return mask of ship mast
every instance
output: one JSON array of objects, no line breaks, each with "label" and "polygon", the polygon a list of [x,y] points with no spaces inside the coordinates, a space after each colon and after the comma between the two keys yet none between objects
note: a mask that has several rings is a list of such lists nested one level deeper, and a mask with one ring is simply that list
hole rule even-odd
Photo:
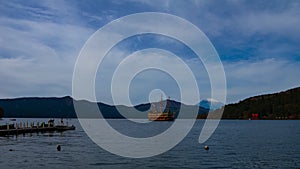
[{"label": "ship mast", "polygon": [[162,108],[162,93],[161,95],[160,108],[160,113],[163,113]]},{"label": "ship mast", "polygon": [[169,95],[167,102],[168,110],[168,114],[170,114],[170,97]]}]

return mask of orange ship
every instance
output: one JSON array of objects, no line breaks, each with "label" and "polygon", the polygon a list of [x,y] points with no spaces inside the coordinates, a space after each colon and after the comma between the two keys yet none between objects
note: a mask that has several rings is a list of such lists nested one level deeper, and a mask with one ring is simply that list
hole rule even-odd
[{"label": "orange ship", "polygon": [[[168,98],[167,103],[168,108],[166,112],[163,112],[162,107],[163,107],[162,104],[162,96],[161,98],[160,107],[160,111],[157,111],[155,108],[151,110],[150,111],[148,114],[148,119],[151,121],[174,121],[174,113],[171,113],[170,110],[170,97]],[[154,105],[153,107],[155,107]]]}]

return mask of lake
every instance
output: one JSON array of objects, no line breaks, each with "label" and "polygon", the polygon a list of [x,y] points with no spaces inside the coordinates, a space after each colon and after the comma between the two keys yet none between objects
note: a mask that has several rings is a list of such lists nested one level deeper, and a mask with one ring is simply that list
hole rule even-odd
[{"label": "lake", "polygon": [[[209,140],[203,144],[198,144],[198,138],[205,120],[197,120],[193,128],[184,140],[168,152],[152,157],[139,159],[125,158],[107,152],[91,141],[80,126],[79,122],[75,119],[71,119],[68,124],[73,124],[77,127],[75,131],[67,131],[63,133],[39,133],[5,137],[0,137],[0,168],[10,169],[11,168],[81,168],[139,168],[300,168],[300,121],[286,120],[277,121],[273,120],[266,121],[262,120],[222,120],[215,132]],[[154,122],[152,129],[146,129],[126,120],[109,120],[110,124],[115,128],[128,135],[143,137],[153,136],[166,129],[170,126],[171,122]],[[29,122],[34,121],[47,122],[48,119],[17,119],[17,121]],[[62,147],[60,152],[55,149],[59,143]],[[209,145],[209,152],[203,149],[204,145]],[[9,119],[3,119],[0,123],[5,124]]]}]

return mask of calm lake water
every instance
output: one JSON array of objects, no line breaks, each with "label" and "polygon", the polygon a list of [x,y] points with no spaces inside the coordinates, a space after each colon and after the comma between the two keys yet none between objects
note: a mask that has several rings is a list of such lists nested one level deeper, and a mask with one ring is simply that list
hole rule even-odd
[{"label": "calm lake water", "polygon": [[[264,121],[222,120],[216,131],[208,141],[203,144],[198,144],[198,138],[205,120],[197,120],[193,128],[185,139],[174,148],[163,154],[149,158],[139,159],[134,159],[126,158],[114,155],[102,149],[92,142],[82,129],[76,119],[71,119],[68,124],[73,124],[77,127],[75,131],[67,131],[63,133],[51,133],[27,134],[23,136],[0,137],[0,169],[19,168],[98,168],[194,168],[300,168],[300,121]],[[109,120],[113,127],[129,135],[137,135],[144,137],[154,135],[164,130],[170,126],[171,122],[154,122],[151,130],[144,131],[140,126],[125,120]],[[35,121],[46,122],[48,119],[17,119],[17,121]],[[62,151],[59,152],[55,149],[57,144],[62,145]],[[203,148],[204,145],[209,145],[210,149],[207,153]],[[0,123],[5,124],[8,119],[3,119]],[[144,136],[142,133],[148,133]]]}]

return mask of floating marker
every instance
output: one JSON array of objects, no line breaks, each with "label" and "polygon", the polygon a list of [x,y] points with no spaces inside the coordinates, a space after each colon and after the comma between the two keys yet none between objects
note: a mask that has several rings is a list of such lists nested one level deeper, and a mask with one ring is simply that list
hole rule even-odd
[{"label": "floating marker", "polygon": [[61,145],[57,145],[56,149],[57,147],[57,151],[61,151]]},{"label": "floating marker", "polygon": [[204,148],[207,152],[209,150],[209,146],[205,145],[207,146],[204,146]]}]

